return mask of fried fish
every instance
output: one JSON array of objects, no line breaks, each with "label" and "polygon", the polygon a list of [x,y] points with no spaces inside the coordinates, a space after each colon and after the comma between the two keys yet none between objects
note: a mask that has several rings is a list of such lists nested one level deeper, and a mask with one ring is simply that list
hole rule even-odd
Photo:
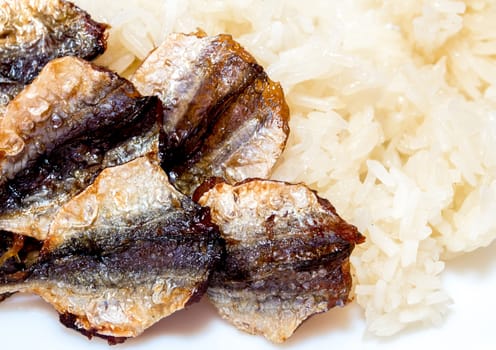
[{"label": "fried fish", "polygon": [[105,50],[106,25],[93,21],[88,14],[69,2],[61,0],[0,0],[0,301],[17,292],[35,293],[55,307],[63,324],[87,336],[103,337],[113,344],[138,335],[160,319],[198,300],[206,292],[222,316],[244,331],[262,335],[275,342],[284,342],[307,317],[347,303],[352,283],[348,258],[355,246],[364,239],[357,229],[343,220],[330,203],[305,186],[266,180],[286,144],[289,131],[289,112],[281,85],[272,81],[254,58],[229,35],[172,34],[148,56],[129,81],[82,59],[92,59]]},{"label": "fried fish", "polygon": [[222,177],[233,183],[251,177],[267,177],[285,146],[289,130],[289,110],[280,84],[271,81],[263,69],[247,51],[229,35],[208,36],[202,32],[191,34],[172,34],[154,51],[148,56],[130,80],[143,95],[157,95],[164,104],[163,135],[160,148],[164,167],[168,172],[172,182],[184,193],[191,194],[205,180],[213,176]]},{"label": "fried fish", "polygon": [[87,13],[70,2],[62,0],[0,0],[0,112],[15,95],[21,90],[23,86],[31,82],[43,67],[51,60],[59,57],[70,56],[75,56],[90,60],[103,53],[106,47],[106,32],[107,25],[94,21]]},{"label": "fried fish", "polygon": [[221,182],[198,190],[195,197],[200,205],[210,207],[213,222],[217,224],[226,245],[226,259],[213,275],[207,291],[208,296],[221,315],[240,329],[255,334],[260,334],[274,342],[284,342],[303,321],[314,314],[324,312],[335,306],[341,306],[349,302],[352,280],[348,259],[355,245],[365,239],[353,225],[346,223],[327,200],[321,198],[302,184],[295,185],[267,180],[248,180],[239,184],[231,185]]},{"label": "fried fish", "polygon": [[0,229],[34,237],[41,240],[45,238],[52,216],[60,206],[89,185],[104,168],[121,164],[150,152],[158,152],[159,119],[162,113],[160,101],[155,97],[142,97],[130,82],[109,71],[75,57],[64,57],[52,61],[45,66],[38,77],[19,94],[7,107],[4,118],[0,119]]},{"label": "fried fish", "polygon": [[206,289],[210,273],[220,258],[221,248],[217,226],[211,223],[208,209],[201,207],[179,192],[170,184],[164,171],[154,162],[144,156],[123,165],[105,169],[90,187],[63,206],[55,218],[37,261],[26,271],[0,278],[0,294],[19,292],[35,293],[54,306],[58,312],[62,323],[88,336],[98,336],[108,339],[111,344],[137,335],[162,318],[198,300]]}]

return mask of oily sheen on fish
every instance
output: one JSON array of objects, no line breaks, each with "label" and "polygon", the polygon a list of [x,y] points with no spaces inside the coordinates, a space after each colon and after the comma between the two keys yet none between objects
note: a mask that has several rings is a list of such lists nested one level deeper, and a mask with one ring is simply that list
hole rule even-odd
[{"label": "oily sheen on fish", "polygon": [[6,107],[11,100],[23,89],[25,85],[21,83],[11,81],[0,78],[0,118],[2,118],[5,111]]},{"label": "oily sheen on fish", "polygon": [[211,223],[208,210],[199,206],[176,190],[169,184],[167,176],[155,162],[143,157],[122,165],[105,169],[90,187],[63,206],[55,218],[38,260],[27,271],[4,277],[0,284],[0,293],[26,292],[38,294],[58,311],[62,323],[86,335],[103,337],[114,343],[137,335],[162,318],[199,299],[205,290],[210,272],[220,257],[221,249],[217,227]]},{"label": "oily sheen on fish", "polygon": [[31,236],[40,239],[45,237],[52,216],[61,205],[88,186],[100,171],[109,166],[115,166],[150,152],[158,152],[157,147],[159,127],[157,123],[161,114],[161,104],[156,97],[142,97],[130,82],[109,71],[75,57],[64,57],[52,61],[44,67],[39,76],[18,95],[7,107],[5,115],[0,121],[0,229]]},{"label": "oily sheen on fish", "polygon": [[191,154],[183,162],[169,168],[169,175],[174,181],[175,185],[185,193],[193,193],[195,189],[207,179],[211,177],[219,177],[232,184],[250,178],[268,177],[275,163],[284,149],[289,131],[288,122],[290,118],[281,87],[269,79],[265,73],[261,73],[248,87],[236,97],[232,98],[231,102],[218,117],[217,121],[196,151]]},{"label": "oily sheen on fish", "polygon": [[226,245],[225,260],[213,275],[207,292],[210,299],[223,317],[240,329],[255,334],[260,334],[274,342],[284,342],[303,321],[314,314],[324,312],[335,306],[342,306],[348,302],[352,281],[348,259],[355,245],[365,240],[357,229],[340,218],[332,205],[302,184],[295,185],[267,180],[248,180],[236,185],[230,185],[222,182],[203,187],[194,195],[201,205],[210,207],[213,222],[217,224]]},{"label": "oily sheen on fish", "polygon": [[0,117],[4,108],[8,103],[24,86],[32,81],[43,67],[51,60],[59,57],[70,56],[75,56],[90,60],[103,53],[106,47],[106,25],[95,21],[87,13],[70,2],[62,0],[0,0]]},{"label": "oily sheen on fish", "polygon": [[163,44],[149,55],[133,76],[131,80],[142,94],[159,96],[164,106],[163,135],[160,148],[164,167],[168,172],[172,182],[184,193],[191,194],[206,179],[216,175],[235,182],[250,177],[267,177],[285,145],[289,131],[289,111],[280,85],[271,81],[252,56],[227,34],[208,36],[202,32],[191,34],[170,34]]}]

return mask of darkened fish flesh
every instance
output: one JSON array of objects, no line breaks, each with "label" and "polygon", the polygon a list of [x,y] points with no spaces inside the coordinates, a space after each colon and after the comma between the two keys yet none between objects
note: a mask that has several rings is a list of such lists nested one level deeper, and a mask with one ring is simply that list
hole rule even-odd
[{"label": "darkened fish flesh", "polygon": [[0,0],[0,111],[20,90],[23,86],[31,82],[43,67],[52,59],[67,56],[76,56],[90,60],[102,53],[106,47],[106,25],[92,20],[88,14],[70,2],[61,0]]},{"label": "darkened fish flesh", "polygon": [[[8,232],[0,231],[0,280],[4,276],[18,273],[25,270],[35,262],[38,256],[42,243],[39,241],[32,238],[10,233]],[[0,301],[2,301],[13,293],[6,293],[4,294],[0,294]]]},{"label": "darkened fish flesh", "polygon": [[142,97],[128,81],[109,71],[74,57],[66,57],[54,60],[47,64],[38,77],[19,94],[7,107],[4,118],[0,119],[0,229],[31,236],[41,240],[45,238],[52,216],[61,205],[88,186],[100,171],[109,166],[118,165],[150,152],[158,152],[158,121],[162,113],[161,104],[156,97]]},{"label": "darkened fish flesh", "polygon": [[35,261],[41,248],[41,242],[32,238],[21,235],[10,233],[11,232],[0,231],[0,275],[11,274],[25,269]]},{"label": "darkened fish flesh", "polygon": [[206,179],[216,175],[234,183],[250,177],[267,177],[285,145],[289,131],[289,111],[280,85],[271,81],[256,60],[228,35],[207,36],[201,32],[194,34],[171,34],[162,45],[150,54],[131,79],[141,94],[158,96],[164,104],[163,133],[161,148],[164,169],[168,171],[172,182],[184,193],[190,194]]},{"label": "darkened fish flesh", "polygon": [[226,258],[220,270],[214,273],[207,292],[210,299],[222,316],[239,328],[250,333],[263,335],[274,342],[281,342],[288,338],[303,321],[314,314],[324,312],[335,306],[342,306],[348,302],[352,279],[350,274],[348,258],[356,244],[362,242],[364,238],[357,229],[340,218],[331,204],[303,185],[295,185],[265,180],[250,180],[233,186],[220,182],[203,194],[196,192],[195,197],[200,196],[198,201],[201,205],[210,207],[213,222],[219,225],[221,235],[226,241]]},{"label": "darkened fish flesh", "polygon": [[105,169],[90,187],[62,207],[52,224],[49,236],[43,247],[39,261],[22,274],[7,276],[0,283],[0,294],[22,291],[38,294],[53,306],[59,312],[62,323],[86,335],[108,338],[110,342],[118,342],[128,337],[134,337],[157,321],[199,299],[205,290],[210,272],[220,258],[221,250],[217,226],[211,223],[208,209],[199,206],[176,190],[169,183],[167,177],[159,165],[143,157],[122,165]]}]

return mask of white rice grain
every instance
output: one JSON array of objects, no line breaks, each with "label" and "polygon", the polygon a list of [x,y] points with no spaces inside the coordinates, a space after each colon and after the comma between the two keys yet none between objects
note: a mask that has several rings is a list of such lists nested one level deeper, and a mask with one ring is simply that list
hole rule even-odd
[{"label": "white rice grain", "polygon": [[273,177],[292,182],[305,182],[331,201],[343,217],[355,224],[367,237],[367,241],[356,248],[351,258],[356,284],[356,301],[363,307],[369,331],[380,336],[392,335],[413,324],[440,323],[450,302],[440,280],[446,258],[485,246],[496,238],[496,62],[496,3],[491,0],[410,0],[280,1],[130,0],[122,1],[76,0],[79,5],[112,25],[109,50],[97,61],[125,74],[171,31],[190,32],[202,27],[208,34],[231,33],[263,64],[271,77],[283,85],[292,114],[290,140]]}]

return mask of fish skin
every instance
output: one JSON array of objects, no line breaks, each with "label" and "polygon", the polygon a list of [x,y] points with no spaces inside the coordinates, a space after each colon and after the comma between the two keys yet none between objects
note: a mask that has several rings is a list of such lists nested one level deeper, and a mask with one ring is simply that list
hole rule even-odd
[{"label": "fish skin", "polygon": [[213,177],[222,178],[227,182],[233,184],[249,178],[268,178],[275,164],[284,150],[289,133],[289,110],[284,100],[284,94],[279,84],[271,81],[265,73],[261,73],[247,88],[236,97],[232,99],[231,104],[220,114],[217,121],[196,151],[189,155],[185,161],[169,168],[169,175],[176,187],[184,193],[192,194],[206,180]]},{"label": "fish skin", "polygon": [[2,117],[9,102],[28,84],[32,81],[49,61],[59,57],[70,56],[80,57],[87,60],[92,60],[105,51],[107,44],[107,31],[108,25],[94,21],[89,14],[69,1],[59,0],[0,0],[0,118]]},{"label": "fish skin", "polygon": [[66,56],[75,56],[90,60],[103,53],[106,48],[106,33],[107,25],[93,20],[90,15],[69,1],[59,0],[1,0],[0,5],[0,81],[3,79],[24,84],[30,83],[44,66],[53,59]]},{"label": "fish skin", "polygon": [[207,291],[208,297],[223,317],[240,329],[249,333],[262,335],[276,343],[284,342],[301,323],[314,314],[325,312],[336,306],[342,306],[349,302],[352,279],[350,272],[349,257],[356,244],[363,242],[364,238],[353,225],[346,223],[337,213],[332,205],[302,184],[290,184],[267,180],[251,179],[232,186],[217,180],[194,195],[200,205],[210,207],[213,222],[217,224],[226,245],[225,259],[213,275]]},{"label": "fish skin", "polygon": [[62,323],[90,337],[95,336],[106,338],[111,343],[122,342],[125,338],[134,337],[159,320],[199,299],[205,291],[210,273],[220,258],[222,248],[217,226],[211,223],[208,209],[200,207],[169,184],[167,176],[156,162],[144,156],[123,165],[105,169],[87,189],[62,207],[56,216],[37,262],[22,274],[15,274],[0,280],[0,294],[22,291],[39,295],[53,306],[59,314]]},{"label": "fish skin", "polygon": [[37,78],[20,93],[7,107],[5,115],[0,121],[0,229],[34,237],[41,240],[45,238],[53,215],[62,204],[87,187],[104,168],[121,164],[148,153],[158,153],[158,136],[160,129],[161,104],[156,97],[142,97],[130,82],[107,70],[75,57],[64,57],[52,61],[44,67]]},{"label": "fish skin", "polygon": [[[268,177],[286,142],[289,131],[289,110],[280,84],[272,82],[254,58],[229,35],[208,36],[202,31],[191,34],[172,34],[154,51],[149,55],[130,79],[142,94],[159,96],[164,106],[163,133],[160,146],[162,163],[172,181],[183,193],[190,194],[206,179],[213,176],[219,176],[234,182],[250,177]],[[242,138],[234,139],[241,134]]]},{"label": "fish skin", "polygon": [[202,139],[209,125],[215,121],[218,109],[222,107],[224,102],[235,96],[247,86],[262,69],[250,55],[236,42],[228,35],[207,36],[203,31],[191,34],[173,33],[167,37],[163,43],[149,55],[133,75],[130,80],[143,95],[157,95],[164,104],[164,112],[163,125],[164,130],[163,147],[163,162],[173,162],[183,159],[182,154],[188,154],[197,146],[198,140]]}]

